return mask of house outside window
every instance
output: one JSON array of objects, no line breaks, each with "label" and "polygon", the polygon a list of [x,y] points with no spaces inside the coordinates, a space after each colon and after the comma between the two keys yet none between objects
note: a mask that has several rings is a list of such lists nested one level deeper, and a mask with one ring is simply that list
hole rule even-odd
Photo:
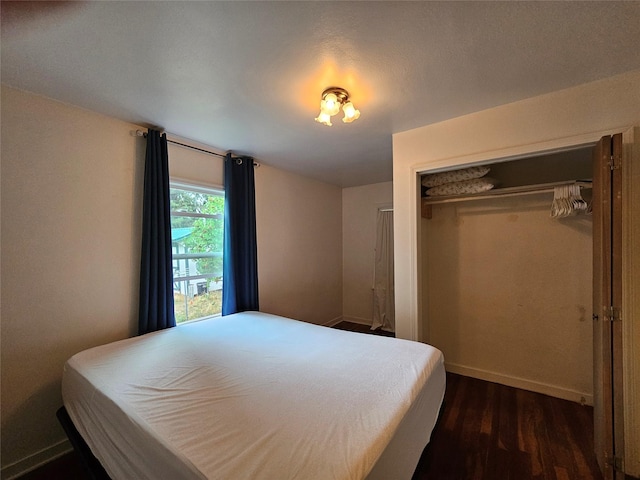
[{"label": "house outside window", "polygon": [[222,310],[222,277],[224,210],[224,191],[171,181],[170,189],[171,223],[174,291],[174,311],[177,324],[189,321],[220,315]]}]

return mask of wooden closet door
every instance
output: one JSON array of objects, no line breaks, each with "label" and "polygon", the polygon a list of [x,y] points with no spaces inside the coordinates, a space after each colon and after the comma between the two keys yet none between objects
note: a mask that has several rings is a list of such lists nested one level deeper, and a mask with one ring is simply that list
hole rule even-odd
[{"label": "wooden closet door", "polygon": [[622,134],[603,137],[594,148],[593,169],[593,302],[594,322],[593,326],[594,358],[594,448],[605,479],[616,479],[616,459],[623,458],[622,333],[619,317],[622,301],[622,179],[620,165],[622,150]]}]

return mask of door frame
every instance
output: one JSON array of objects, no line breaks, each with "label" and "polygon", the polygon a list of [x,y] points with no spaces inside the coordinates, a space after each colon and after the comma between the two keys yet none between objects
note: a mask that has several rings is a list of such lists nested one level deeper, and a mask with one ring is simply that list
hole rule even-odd
[{"label": "door frame", "polygon": [[622,330],[622,366],[624,414],[624,451],[625,457],[624,470],[627,475],[640,478],[640,219],[638,213],[640,209],[640,126],[636,126],[622,130],[622,190],[624,194],[622,200],[622,255],[624,260],[622,264],[622,321],[618,324]]}]

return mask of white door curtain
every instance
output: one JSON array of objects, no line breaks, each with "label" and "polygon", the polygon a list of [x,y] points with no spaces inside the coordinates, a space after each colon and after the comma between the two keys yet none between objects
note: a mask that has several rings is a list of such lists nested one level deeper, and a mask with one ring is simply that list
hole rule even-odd
[{"label": "white door curtain", "polygon": [[374,272],[373,313],[372,330],[380,328],[386,331],[395,331],[394,273],[393,242],[393,210],[379,210],[377,214],[376,239]]}]

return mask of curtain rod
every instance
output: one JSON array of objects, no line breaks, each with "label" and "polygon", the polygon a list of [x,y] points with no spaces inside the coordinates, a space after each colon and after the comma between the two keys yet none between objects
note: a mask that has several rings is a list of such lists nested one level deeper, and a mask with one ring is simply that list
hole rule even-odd
[{"label": "curtain rod", "polygon": [[[173,140],[167,138],[167,143],[170,143],[201,152],[223,158],[226,158],[226,155],[204,149],[183,143]],[[147,133],[140,130],[135,131],[136,136],[146,138]],[[261,163],[254,161],[254,166],[259,167]]]},{"label": "curtain rod", "polygon": [[179,142],[173,140],[167,139],[167,142],[170,143],[184,147],[188,148],[205,153],[223,158],[227,157],[225,155],[214,152],[209,151],[198,147],[193,146]]}]

